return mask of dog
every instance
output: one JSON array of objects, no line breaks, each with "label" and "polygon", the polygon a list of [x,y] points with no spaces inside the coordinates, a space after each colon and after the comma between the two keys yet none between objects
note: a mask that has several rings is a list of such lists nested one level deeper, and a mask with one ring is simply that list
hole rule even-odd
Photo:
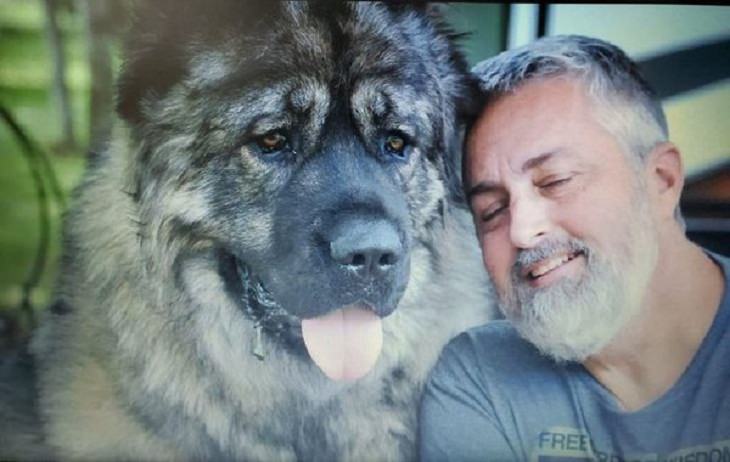
[{"label": "dog", "polygon": [[218,0],[151,0],[139,3],[125,47],[116,105],[121,121],[108,148],[91,159],[65,220],[63,254],[53,306],[33,338],[24,374],[37,384],[37,398],[24,391],[26,409],[38,409],[34,417],[19,418],[5,401],[0,457],[108,460],[413,460],[420,388],[444,344],[459,331],[488,321],[495,312],[467,213],[459,205],[458,176],[464,117],[470,112],[471,82],[446,24],[426,6],[359,2],[289,2]]}]

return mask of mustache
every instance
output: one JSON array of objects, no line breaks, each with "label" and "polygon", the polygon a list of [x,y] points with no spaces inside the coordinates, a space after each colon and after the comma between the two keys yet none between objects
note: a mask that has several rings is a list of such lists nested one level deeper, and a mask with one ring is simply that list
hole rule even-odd
[{"label": "mustache", "polygon": [[590,253],[590,248],[582,241],[575,238],[570,237],[562,239],[552,239],[543,241],[534,248],[520,250],[516,256],[512,269],[512,276],[513,280],[519,280],[524,272],[526,268],[542,260],[553,257],[558,254],[569,253],[581,253],[588,257]]}]

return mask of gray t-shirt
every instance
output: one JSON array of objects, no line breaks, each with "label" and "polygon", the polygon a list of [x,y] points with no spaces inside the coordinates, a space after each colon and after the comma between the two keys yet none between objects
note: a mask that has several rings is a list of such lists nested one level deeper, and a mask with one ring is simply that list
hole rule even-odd
[{"label": "gray t-shirt", "polygon": [[593,460],[617,462],[624,461],[730,462],[730,293],[730,259],[711,255],[723,268],[726,282],[724,295],[712,325],[691,363],[677,382],[662,396],[638,411],[628,412],[621,410],[613,396],[578,363],[558,365],[540,354],[532,345],[522,339],[506,321],[497,321],[461,334],[445,348],[427,384],[421,406],[419,438],[420,458],[425,461],[466,460],[569,461]]}]

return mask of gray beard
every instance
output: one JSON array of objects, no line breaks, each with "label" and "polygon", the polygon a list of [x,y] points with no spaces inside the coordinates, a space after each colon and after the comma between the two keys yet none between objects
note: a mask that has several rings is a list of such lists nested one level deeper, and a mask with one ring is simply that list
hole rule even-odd
[{"label": "gray beard", "polygon": [[[645,292],[656,261],[657,247],[651,236],[652,224],[643,207],[636,206],[639,217],[629,224],[625,238],[626,245],[609,257],[592,250],[586,243],[574,238],[546,241],[535,248],[520,252],[512,272],[511,292],[505,296],[500,297],[500,308],[522,336],[537,347],[540,352],[559,362],[582,361],[603,349],[640,310]],[[585,272],[580,279],[565,278],[547,287],[535,289],[525,281],[522,272],[524,267],[547,257],[566,251],[571,252],[580,252],[585,260]]]}]

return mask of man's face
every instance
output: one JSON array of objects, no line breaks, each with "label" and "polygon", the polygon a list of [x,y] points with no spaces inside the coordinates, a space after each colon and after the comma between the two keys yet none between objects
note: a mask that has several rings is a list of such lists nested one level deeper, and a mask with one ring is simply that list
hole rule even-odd
[{"label": "man's face", "polygon": [[503,311],[523,335],[545,353],[559,360],[582,360],[603,348],[639,308],[656,260],[655,232],[649,211],[650,206],[642,179],[645,174],[630,163],[619,142],[595,120],[593,102],[585,93],[583,85],[574,79],[563,77],[529,82],[489,105],[470,133],[467,145],[467,186],[484,262],[499,296]]}]

